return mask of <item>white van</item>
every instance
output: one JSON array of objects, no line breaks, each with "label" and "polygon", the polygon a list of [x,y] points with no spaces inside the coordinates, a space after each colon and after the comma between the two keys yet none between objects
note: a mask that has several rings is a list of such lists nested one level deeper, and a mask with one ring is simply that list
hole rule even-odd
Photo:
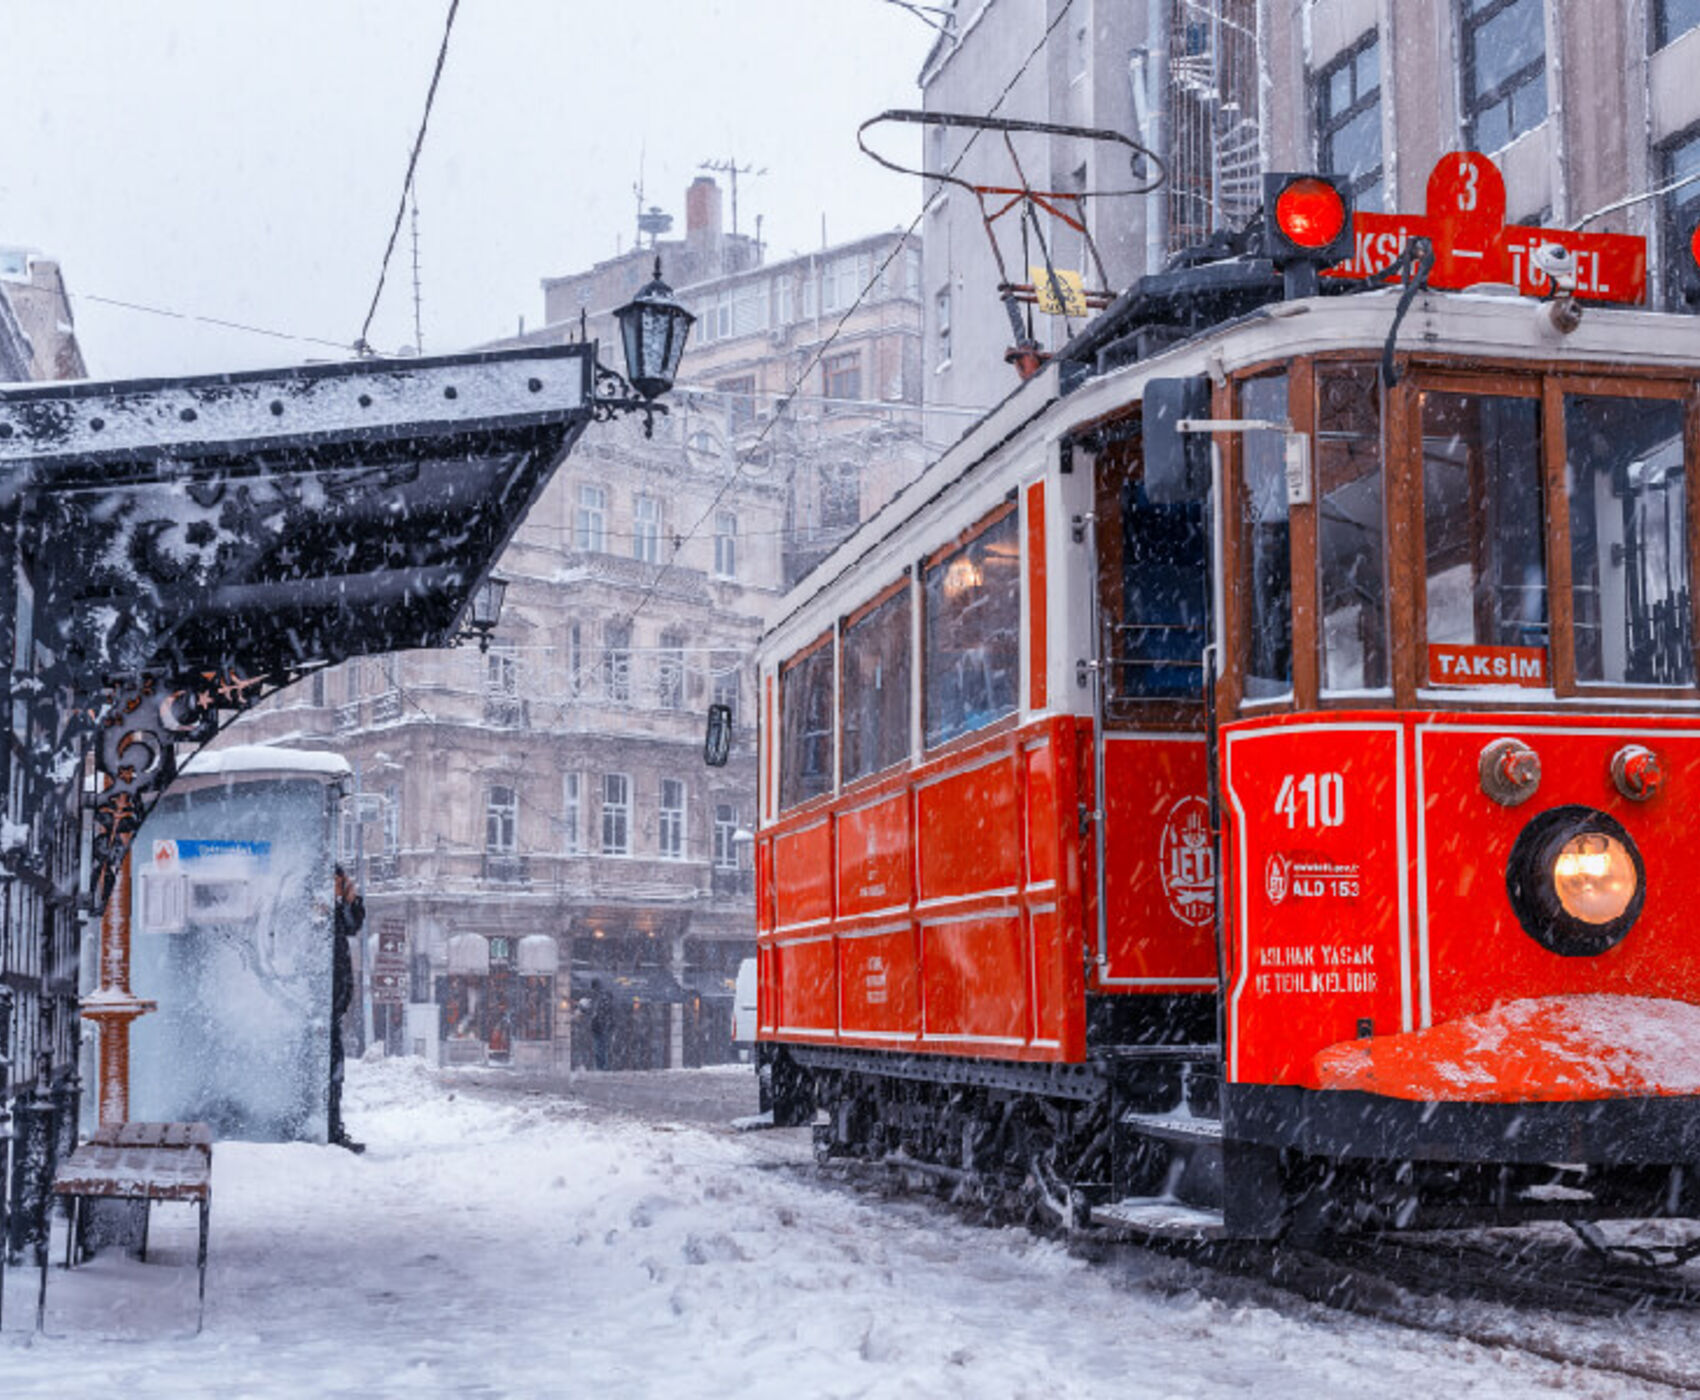
[{"label": "white van", "polygon": [[731,1036],[732,1041],[741,1061],[747,1061],[751,1058],[757,1033],[758,1003],[757,998],[757,959],[749,958],[741,961],[736,977]]}]

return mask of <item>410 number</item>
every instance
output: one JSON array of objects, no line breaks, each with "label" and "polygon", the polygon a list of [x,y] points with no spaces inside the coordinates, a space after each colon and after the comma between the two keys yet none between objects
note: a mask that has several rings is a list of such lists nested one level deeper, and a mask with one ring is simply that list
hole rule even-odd
[{"label": "410 number", "polygon": [[1283,777],[1274,805],[1275,814],[1285,817],[1288,828],[1292,829],[1301,824],[1309,828],[1339,827],[1344,821],[1344,776],[1338,772],[1297,774],[1288,774]]}]

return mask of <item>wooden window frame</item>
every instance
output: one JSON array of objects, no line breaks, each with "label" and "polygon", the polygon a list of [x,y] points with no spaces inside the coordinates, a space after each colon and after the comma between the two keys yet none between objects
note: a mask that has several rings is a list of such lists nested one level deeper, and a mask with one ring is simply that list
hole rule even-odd
[{"label": "wooden window frame", "polygon": [[[1013,497],[1000,502],[953,538],[922,557],[913,579],[917,596],[912,625],[918,644],[915,678],[919,717],[911,758],[925,760],[1016,726],[1021,720],[1020,667],[1026,641],[1018,635],[1017,696],[1014,712],[931,746],[927,745],[927,627],[929,619],[926,594],[926,573],[943,560],[965,548],[985,533],[1008,518],[1019,514],[1019,500]],[[1027,588],[1024,572],[1018,567],[1017,617]],[[1018,557],[1020,525],[1017,518]]]},{"label": "wooden window frame", "polygon": [[[915,697],[915,644],[922,601],[917,595],[915,572],[912,566],[905,566],[902,576],[840,618],[836,626],[838,645],[836,664],[835,758],[839,793],[851,791],[873,782],[914,761],[918,752],[917,736],[914,731]],[[847,631],[899,595],[908,592],[910,605],[907,650],[910,668],[910,702],[905,708],[905,722],[909,729],[904,758],[851,779],[844,776],[842,718],[845,711],[843,691],[845,672],[845,635]]]},{"label": "wooden window frame", "polygon": [[[774,700],[775,712],[774,774],[775,808],[779,818],[784,818],[833,799],[839,790],[839,687],[841,683],[841,666],[836,647],[838,639],[837,627],[833,626],[786,659],[777,669]],[[826,792],[805,797],[789,805],[785,801],[786,743],[784,689],[787,675],[822,649],[834,646],[832,688],[833,713],[830,734],[833,747],[829,788]]]}]

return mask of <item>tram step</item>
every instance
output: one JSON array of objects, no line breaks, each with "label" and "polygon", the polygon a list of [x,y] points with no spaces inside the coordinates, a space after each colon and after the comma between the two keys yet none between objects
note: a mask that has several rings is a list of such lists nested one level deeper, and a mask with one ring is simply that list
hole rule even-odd
[{"label": "tram step", "polygon": [[1141,1135],[1176,1144],[1192,1145],[1221,1142],[1222,1124],[1220,1119],[1183,1117],[1145,1114],[1130,1110],[1122,1116],[1121,1123]]},{"label": "tram step", "polygon": [[1219,1239],[1225,1234],[1222,1211],[1197,1208],[1177,1201],[1159,1198],[1132,1198],[1127,1200],[1092,1207],[1092,1222],[1114,1233],[1125,1232],[1141,1236],[1157,1236],[1169,1239],[1196,1241]]}]

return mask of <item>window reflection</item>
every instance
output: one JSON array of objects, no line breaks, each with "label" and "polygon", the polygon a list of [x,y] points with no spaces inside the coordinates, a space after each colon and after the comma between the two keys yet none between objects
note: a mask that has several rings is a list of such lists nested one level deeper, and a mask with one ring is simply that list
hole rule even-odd
[{"label": "window reflection", "polygon": [[829,640],[786,665],[780,676],[781,735],[780,802],[784,809],[831,791],[833,784],[833,715],[834,649]]},{"label": "window reflection", "polygon": [[842,724],[843,728],[843,779],[847,782],[901,762],[909,754],[910,692],[910,590],[906,586],[843,628]]},{"label": "window reflection", "polygon": [[1540,462],[1539,406],[1535,399],[1429,392],[1422,395],[1422,414],[1428,645],[1460,645],[1546,647],[1548,640],[1544,526]]},{"label": "window reflection", "polygon": [[1320,500],[1318,524],[1319,576],[1322,616],[1322,689],[1337,692],[1385,688],[1388,683],[1388,660],[1382,482],[1380,377],[1376,366],[1319,367],[1316,448]]},{"label": "window reflection", "polygon": [[[1245,667],[1245,699],[1254,700],[1286,696],[1292,691],[1292,651],[1290,539],[1282,436],[1275,432],[1247,432],[1243,438],[1242,542],[1249,575],[1243,589],[1248,628],[1248,651]],[[1288,420],[1288,384],[1285,372],[1246,382],[1239,391],[1242,417],[1281,422]]]},{"label": "window reflection", "polygon": [[1018,703],[1019,553],[1017,516],[1012,507],[962,547],[936,560],[925,572],[925,743],[929,748],[1013,713]]},{"label": "window reflection", "polygon": [[1566,396],[1565,413],[1576,667],[1578,681],[1688,686],[1694,683],[1692,622],[1687,557],[1687,520],[1682,411],[1678,402],[1640,399]]}]

